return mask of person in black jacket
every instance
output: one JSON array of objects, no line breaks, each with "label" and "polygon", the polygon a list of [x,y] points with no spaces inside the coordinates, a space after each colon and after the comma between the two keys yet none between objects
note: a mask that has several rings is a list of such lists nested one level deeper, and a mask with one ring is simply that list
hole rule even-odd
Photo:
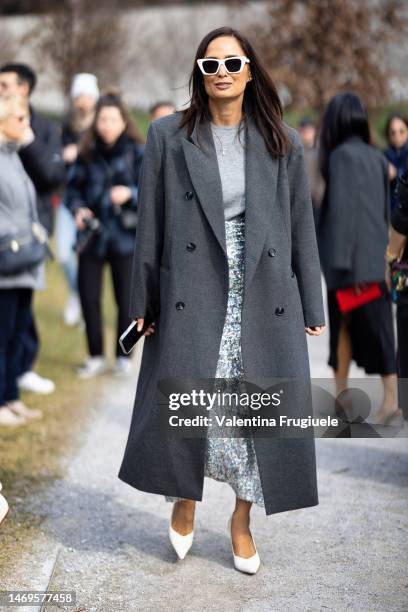
[{"label": "person in black jacket", "polygon": [[[51,195],[61,184],[65,177],[65,169],[62,154],[62,146],[60,133],[54,125],[35,111],[33,107],[29,104],[30,118],[30,126],[27,130],[25,139],[19,151],[20,158],[27,173],[35,186],[37,197],[37,206],[40,221],[51,235],[53,229],[53,211],[51,199]],[[53,381],[41,377],[31,370],[39,352],[39,339],[33,314],[31,307],[31,322],[29,329],[22,339],[22,352],[21,350],[19,385],[20,389],[41,393],[51,393],[55,387]],[[28,100],[34,90],[37,79],[35,72],[27,65],[19,63],[10,63],[0,67],[0,95],[20,95]]]},{"label": "person in black jacket", "polygon": [[[78,144],[85,131],[91,126],[94,116],[96,103],[99,97],[99,89],[96,76],[89,73],[77,73],[71,83],[69,112],[62,125],[63,156],[67,171],[75,161],[78,154]],[[56,237],[56,256],[63,270],[69,292],[69,296],[64,309],[63,318],[66,325],[73,326],[79,323],[82,316],[78,288],[78,267],[77,256],[74,250],[76,234],[76,227],[74,219],[65,204],[62,197],[57,210],[55,231]]]},{"label": "person in black jacket", "polygon": [[89,357],[77,372],[81,378],[89,378],[108,370],[103,348],[103,334],[101,314],[101,299],[103,267],[106,260],[110,264],[118,312],[115,372],[126,374],[130,368],[130,361],[122,351],[118,342],[120,336],[129,324],[130,280],[135,237],[134,215],[137,210],[138,183],[144,148],[144,143],[120,97],[115,94],[106,94],[100,98],[96,106],[95,117],[91,127],[80,141],[78,157],[68,172],[66,191],[64,195],[65,206],[74,214],[78,230],[79,248],[78,284],[82,310],[85,320]]},{"label": "person in black jacket", "polygon": [[[408,420],[408,243],[407,239],[408,233],[408,168],[398,179],[395,195],[396,204],[391,217],[391,226],[389,243],[386,250],[387,272],[387,281],[394,294],[397,307],[398,366],[399,386],[399,399],[405,420]],[[391,285],[391,277],[395,279]]]},{"label": "person in black jacket", "polygon": [[[329,103],[323,116],[320,143],[321,169],[326,185],[318,226],[318,240],[321,263],[326,282],[330,329],[330,354],[328,363],[333,368],[336,380],[337,394],[346,389],[349,369],[352,358],[368,374],[379,374],[383,380],[384,398],[375,422],[383,424],[395,416],[401,417],[401,411],[398,406],[396,354],[390,295],[385,280],[384,256],[387,244],[389,223],[389,202],[388,163],[383,154],[370,144],[370,132],[367,113],[360,98],[352,92],[337,94]],[[336,291],[340,289],[353,288],[358,295],[371,283],[379,283],[381,296],[344,314],[339,308]]]}]

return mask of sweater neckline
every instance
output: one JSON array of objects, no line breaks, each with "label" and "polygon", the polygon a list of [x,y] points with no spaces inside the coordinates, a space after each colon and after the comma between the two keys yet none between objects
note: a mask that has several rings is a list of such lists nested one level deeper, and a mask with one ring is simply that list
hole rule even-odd
[{"label": "sweater neckline", "polygon": [[232,131],[237,131],[240,125],[241,124],[229,125],[217,125],[211,122],[211,125],[212,129],[218,130],[223,131],[221,130]]}]

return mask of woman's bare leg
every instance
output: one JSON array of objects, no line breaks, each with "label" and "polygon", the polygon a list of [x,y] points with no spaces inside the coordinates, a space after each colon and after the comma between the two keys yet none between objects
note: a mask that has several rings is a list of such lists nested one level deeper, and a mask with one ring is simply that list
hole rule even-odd
[{"label": "woman's bare leg", "polygon": [[175,502],[173,507],[171,523],[173,528],[181,535],[186,535],[192,532],[194,527],[195,504],[196,504],[195,500],[186,500],[188,499]]},{"label": "woman's bare leg", "polygon": [[232,515],[231,528],[231,536],[235,555],[246,558],[253,556],[256,552],[249,527],[250,523],[250,511],[252,503],[236,497],[236,505]]},{"label": "woman's bare leg", "polygon": [[336,394],[338,395],[347,388],[347,383],[349,370],[352,358],[352,349],[351,338],[348,329],[348,321],[347,317],[343,316],[340,325],[337,349],[337,370],[335,370],[336,390]]},{"label": "woman's bare leg", "polygon": [[383,390],[384,390],[383,401],[379,411],[376,417],[376,421],[380,421],[397,410],[399,411],[395,414],[402,415],[402,410],[398,408],[398,380],[396,374],[391,374],[382,376]]}]

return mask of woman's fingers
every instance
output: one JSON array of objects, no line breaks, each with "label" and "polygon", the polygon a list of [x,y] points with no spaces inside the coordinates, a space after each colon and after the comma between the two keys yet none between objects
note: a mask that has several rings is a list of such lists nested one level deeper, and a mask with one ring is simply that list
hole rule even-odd
[{"label": "woman's fingers", "polygon": [[90,209],[83,207],[82,207],[77,210],[75,217],[76,227],[80,230],[86,229],[85,228],[84,218],[90,218],[94,216],[92,211]]},{"label": "woman's fingers", "polygon": [[146,336],[150,335],[155,332],[155,328],[154,327],[155,323],[153,322],[146,331],[145,334]]},{"label": "woman's fingers", "polygon": [[[137,330],[140,331],[143,329],[145,319],[143,318],[137,318]],[[153,322],[144,333],[145,336],[147,336],[154,332],[155,331],[154,324],[155,326],[155,322]]]},{"label": "woman's fingers", "polygon": [[305,327],[306,332],[310,335],[317,336],[321,334],[325,329],[326,326],[324,324],[323,326],[307,327]]}]

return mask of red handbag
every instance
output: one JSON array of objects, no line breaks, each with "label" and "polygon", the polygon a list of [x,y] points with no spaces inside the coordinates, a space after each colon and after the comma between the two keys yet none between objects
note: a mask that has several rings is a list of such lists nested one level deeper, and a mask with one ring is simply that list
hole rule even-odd
[{"label": "red handbag", "polygon": [[379,298],[382,294],[381,288],[379,282],[367,283],[366,288],[362,289],[360,294],[357,294],[354,286],[336,290],[336,298],[341,312],[348,312],[374,300]]}]

